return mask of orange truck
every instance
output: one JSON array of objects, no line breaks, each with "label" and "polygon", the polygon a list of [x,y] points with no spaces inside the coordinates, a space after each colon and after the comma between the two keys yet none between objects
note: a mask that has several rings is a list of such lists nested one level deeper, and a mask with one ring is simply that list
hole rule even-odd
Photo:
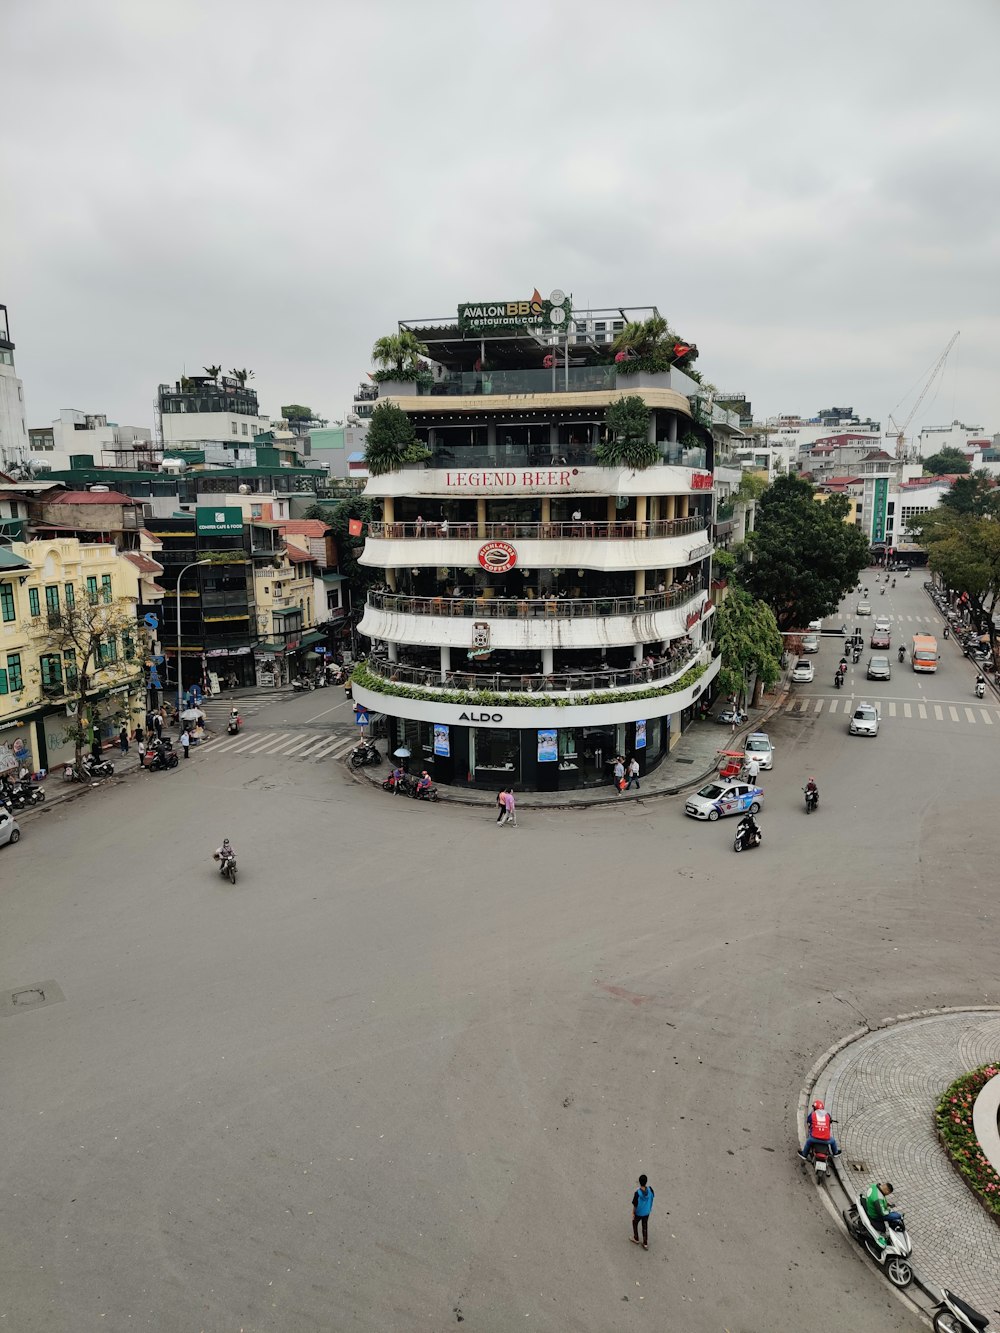
[{"label": "orange truck", "polygon": [[932,635],[919,633],[912,636],[911,653],[911,662],[913,671],[928,672],[936,672],[938,662],[938,647],[936,638]]}]

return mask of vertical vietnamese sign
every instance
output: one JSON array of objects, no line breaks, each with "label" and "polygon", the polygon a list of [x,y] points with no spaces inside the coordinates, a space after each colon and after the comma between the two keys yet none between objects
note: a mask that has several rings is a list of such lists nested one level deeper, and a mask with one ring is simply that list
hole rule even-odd
[{"label": "vertical vietnamese sign", "polygon": [[876,544],[885,542],[888,492],[888,478],[879,478],[875,480],[874,493],[874,509],[871,541]]}]

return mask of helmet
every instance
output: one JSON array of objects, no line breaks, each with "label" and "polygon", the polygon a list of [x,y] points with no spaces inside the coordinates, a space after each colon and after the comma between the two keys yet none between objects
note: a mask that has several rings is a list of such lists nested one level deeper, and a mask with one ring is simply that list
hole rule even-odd
[{"label": "helmet", "polygon": [[223,841],[222,846],[225,847],[229,847],[230,845],[230,841],[227,837]]},{"label": "helmet", "polygon": [[825,1110],[825,1105],[822,1099],[816,1099],[812,1105],[812,1109],[817,1110]]}]

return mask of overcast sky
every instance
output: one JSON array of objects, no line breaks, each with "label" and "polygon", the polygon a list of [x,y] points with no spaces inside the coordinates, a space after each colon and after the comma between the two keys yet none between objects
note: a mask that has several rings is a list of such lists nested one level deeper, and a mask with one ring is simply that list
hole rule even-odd
[{"label": "overcast sky", "polygon": [[1000,12],[997,0],[836,0],[628,0],[421,0],[239,0],[8,0],[0,9],[5,131],[0,149],[0,302],[7,303],[31,426],[46,424],[62,406],[102,412],[121,423],[151,425],[156,386],[212,363],[253,369],[264,412],[297,400],[334,419],[345,413],[374,341],[403,318],[450,315],[460,301],[515,299],[561,286],[578,305],[654,304],[702,352],[698,368],[720,388],[746,392],[758,416],[844,404],[882,419],[916,389],[957,328],[963,331],[941,386],[912,427],[959,419],[1000,431],[1000,98],[996,73]]}]

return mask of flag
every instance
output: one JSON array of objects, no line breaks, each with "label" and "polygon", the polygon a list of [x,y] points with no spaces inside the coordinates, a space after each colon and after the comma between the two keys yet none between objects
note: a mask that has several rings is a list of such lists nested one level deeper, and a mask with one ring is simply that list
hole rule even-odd
[{"label": "flag", "polygon": [[362,534],[363,526],[362,520],[355,518],[349,519],[348,529],[351,536],[358,536]]}]

